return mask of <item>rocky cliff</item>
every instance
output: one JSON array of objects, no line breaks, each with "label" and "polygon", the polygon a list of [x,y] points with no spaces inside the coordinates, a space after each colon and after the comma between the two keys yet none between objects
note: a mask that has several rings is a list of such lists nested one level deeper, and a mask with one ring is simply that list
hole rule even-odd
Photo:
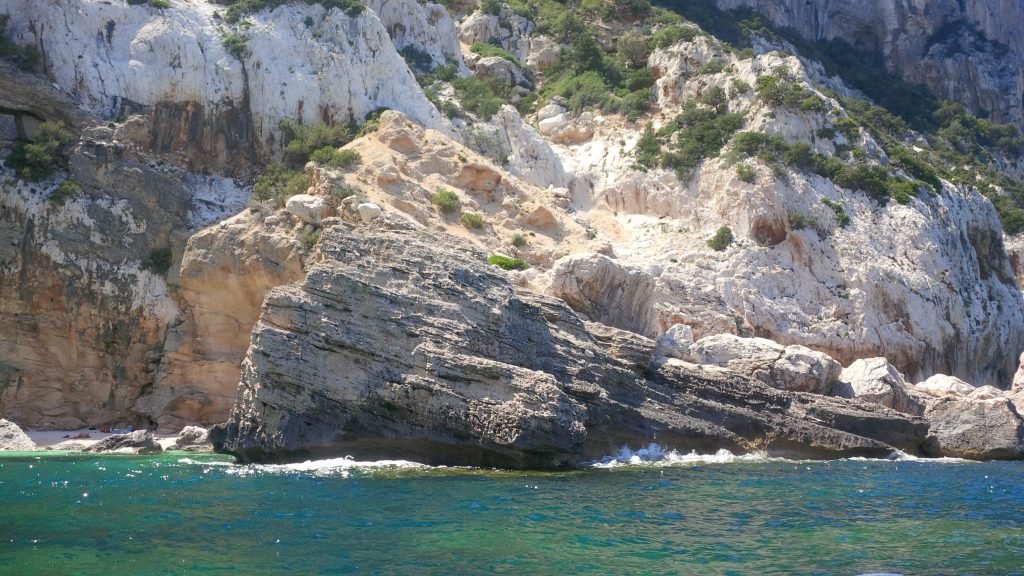
[{"label": "rocky cliff", "polygon": [[723,8],[753,7],[777,26],[791,29],[809,40],[840,39],[863,49],[881,52],[888,66],[909,82],[925,84],[941,97],[961,102],[977,113],[990,113],[995,121],[1024,126],[1024,49],[1018,27],[1024,18],[1024,5],[1017,1],[963,0],[887,0],[865,1],[852,0],[826,1],[784,0],[716,0],[717,5]]},{"label": "rocky cliff", "polygon": [[[222,447],[248,459],[378,451],[450,462],[552,467],[602,455],[624,444],[664,439],[676,447],[826,454],[881,453],[892,448],[976,457],[1018,457],[1022,424],[1011,399],[986,385],[1009,388],[1024,342],[1018,239],[1013,237],[1015,191],[985,147],[947,163],[940,154],[957,143],[914,132],[777,39],[755,39],[752,51],[739,51],[667,13],[611,18],[567,7],[594,37],[590,46],[553,24],[546,11],[482,10],[400,0],[372,1],[358,16],[314,2],[286,3],[227,22],[225,7],[198,0],[172,0],[170,9],[100,0],[5,1],[9,36],[41,53],[40,75],[15,72],[0,87],[0,327],[0,415],[30,427],[67,428],[124,421],[168,431],[230,420],[217,436]],[[810,38],[841,38],[885,53],[896,70],[915,57],[973,79],[942,93],[1016,123],[1020,113],[995,101],[1015,61],[992,63],[993,54],[1018,50],[1001,12],[977,4],[898,4],[872,12],[852,3],[758,3],[769,18]],[[252,176],[280,155],[286,134],[278,122],[345,125],[383,107],[352,141],[290,166],[296,187],[251,200]],[[52,176],[30,183],[11,170],[9,148],[33,141],[40,120],[65,121],[76,138]],[[506,274],[481,264],[489,255],[520,269]],[[626,60],[635,33],[656,38]],[[965,43],[966,57],[939,55]],[[905,414],[863,406],[858,398]]]},{"label": "rocky cliff", "polygon": [[637,445],[653,439],[673,448],[704,451],[757,449],[785,455],[885,455],[894,448],[917,452],[928,427],[921,421],[865,404],[847,404],[825,397],[782,392],[738,376],[674,362],[653,364],[653,342],[630,333],[585,324],[560,300],[515,291],[507,278],[484,263],[486,255],[455,239],[438,248],[433,235],[399,223],[398,227],[378,221],[374,233],[340,225],[323,229],[318,260],[302,282],[275,289],[268,295],[244,363],[238,399],[229,421],[210,433],[216,448],[250,461],[298,459],[321,455],[410,458],[431,463],[515,467],[552,467],[572,465],[608,454],[623,445]]},{"label": "rocky cliff", "polygon": [[[138,143],[154,152],[171,155],[192,170],[242,171],[273,156],[278,121],[288,118],[303,123],[360,120],[378,107],[397,108],[424,125],[439,126],[441,115],[427,100],[393,44],[381,18],[369,9],[356,17],[315,5],[297,3],[251,14],[240,24],[229,24],[222,19],[223,7],[203,0],[173,0],[169,9],[94,0],[63,0],[56,2],[5,0],[3,11],[11,16],[9,28],[13,40],[38,47],[46,73],[78,103],[106,119],[139,112],[147,119]],[[383,13],[402,44],[408,35],[433,47],[439,58],[454,52],[452,42],[431,42],[452,26],[446,13],[419,7],[413,2],[382,2]],[[236,47],[229,52],[227,38],[235,39]]]}]

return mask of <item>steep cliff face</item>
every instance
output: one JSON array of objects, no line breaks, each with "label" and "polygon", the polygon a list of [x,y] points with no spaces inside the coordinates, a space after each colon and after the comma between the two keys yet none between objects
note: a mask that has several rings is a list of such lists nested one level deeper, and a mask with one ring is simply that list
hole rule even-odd
[{"label": "steep cliff face", "polygon": [[[226,24],[217,13],[225,8],[202,0],[176,0],[165,10],[97,0],[62,0],[55,2],[9,0],[3,7],[11,17],[10,30],[15,41],[38,46],[47,75],[81,104],[107,119],[128,112],[143,112],[149,121],[140,143],[153,152],[172,155],[192,169],[241,170],[272,155],[279,120],[288,118],[304,123],[357,121],[378,107],[399,109],[426,126],[440,126],[441,116],[427,100],[397,51],[381,21],[372,10],[351,18],[339,10],[298,3],[249,15],[244,26]],[[406,11],[414,15],[404,22],[425,43],[437,38],[453,25],[436,10],[412,9],[412,2],[382,2],[396,34]],[[455,51],[450,41],[431,44],[439,59]],[[224,42],[229,35],[240,40],[240,50],[230,54]],[[425,34],[431,23],[438,25],[435,35]]]},{"label": "steep cliff face", "polygon": [[941,97],[961,102],[976,112],[990,112],[994,121],[1024,126],[1024,47],[1019,33],[1020,25],[1024,20],[1024,6],[1015,1],[959,0],[886,0],[868,1],[846,0],[715,0],[721,8],[752,7],[778,26],[792,29],[809,40],[842,39],[860,48],[882,52],[888,65],[907,81],[925,84]]},{"label": "steep cliff face", "polygon": [[181,231],[187,229],[190,194],[181,182],[181,173],[155,170],[110,139],[112,134],[101,129],[86,133],[70,156],[70,165],[82,193],[61,203],[52,199],[59,182],[33,185],[13,182],[7,175],[0,177],[0,302],[0,411],[29,427],[68,429],[127,420],[142,425],[132,406],[142,389],[153,380],[166,329],[179,315],[164,278],[144,265],[155,251],[169,250],[181,240]]}]

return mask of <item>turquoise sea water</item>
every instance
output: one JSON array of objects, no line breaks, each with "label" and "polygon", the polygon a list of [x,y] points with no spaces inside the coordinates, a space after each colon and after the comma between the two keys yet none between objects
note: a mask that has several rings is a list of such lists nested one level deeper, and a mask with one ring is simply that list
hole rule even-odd
[{"label": "turquoise sea water", "polygon": [[855,574],[878,572],[909,574],[1024,574],[1024,463],[885,461],[803,462],[730,458],[676,458],[673,465],[628,465],[563,473],[533,473],[413,467],[406,465],[364,467],[340,460],[285,466],[234,466],[221,457],[169,455],[150,457],[21,454],[0,456],[0,575],[97,574]]}]

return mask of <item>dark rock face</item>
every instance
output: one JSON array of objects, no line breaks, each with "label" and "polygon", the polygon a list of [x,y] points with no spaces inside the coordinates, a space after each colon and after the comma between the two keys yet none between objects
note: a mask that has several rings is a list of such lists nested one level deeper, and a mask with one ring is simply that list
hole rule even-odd
[{"label": "dark rock face", "polygon": [[1005,398],[975,401],[959,398],[943,398],[929,405],[925,415],[930,425],[929,437],[923,448],[928,455],[978,459],[1024,459],[1024,423],[1013,404]]},{"label": "dark rock face", "polygon": [[429,463],[511,467],[555,467],[575,465],[632,446],[655,442],[679,450],[763,450],[775,454],[820,456],[885,455],[897,448],[917,454],[928,430],[925,421],[868,404],[774,389],[728,371],[671,361],[658,365],[651,363],[654,342],[636,334],[584,322],[561,300],[516,291],[500,271],[483,263],[486,255],[451,237],[442,242],[428,233],[395,227],[371,232],[336,226],[322,232],[321,258],[301,283],[275,289],[268,296],[243,367],[239,393],[229,421],[210,431],[214,447],[246,461],[289,460],[334,455],[374,458],[406,458]]},{"label": "dark rock face", "polygon": [[144,430],[138,430],[130,433],[113,435],[104,439],[85,450],[87,452],[129,452],[141,454],[150,454],[162,452],[161,446],[155,439],[151,432]]}]

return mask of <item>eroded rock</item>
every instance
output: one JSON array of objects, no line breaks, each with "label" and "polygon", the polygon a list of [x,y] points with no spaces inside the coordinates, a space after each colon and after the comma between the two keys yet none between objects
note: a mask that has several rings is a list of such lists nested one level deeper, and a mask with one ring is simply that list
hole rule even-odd
[{"label": "eroded rock", "polygon": [[0,451],[30,451],[36,448],[35,444],[28,435],[23,432],[21,428],[14,423],[4,419],[0,419]]},{"label": "eroded rock", "polygon": [[388,229],[347,229],[342,225],[323,230],[320,261],[312,266],[303,282],[275,289],[268,296],[244,364],[238,398],[229,421],[210,431],[214,446],[245,461],[293,459],[342,454],[371,458],[398,457],[433,463],[555,467],[575,464],[657,438],[663,445],[684,450],[765,450],[771,453],[822,455],[887,454],[893,447],[915,452],[927,429],[923,421],[884,409],[833,398],[777,390],[727,371],[705,369],[673,360],[652,368],[653,341],[622,330],[590,328],[559,300],[513,289],[504,273],[484,264],[486,254],[453,237],[442,243],[428,233],[390,223]]},{"label": "eroded rock", "polygon": [[110,452],[140,454],[150,454],[162,452],[162,448],[150,431],[146,430],[137,430],[129,433],[112,435],[87,448],[85,452]]}]

